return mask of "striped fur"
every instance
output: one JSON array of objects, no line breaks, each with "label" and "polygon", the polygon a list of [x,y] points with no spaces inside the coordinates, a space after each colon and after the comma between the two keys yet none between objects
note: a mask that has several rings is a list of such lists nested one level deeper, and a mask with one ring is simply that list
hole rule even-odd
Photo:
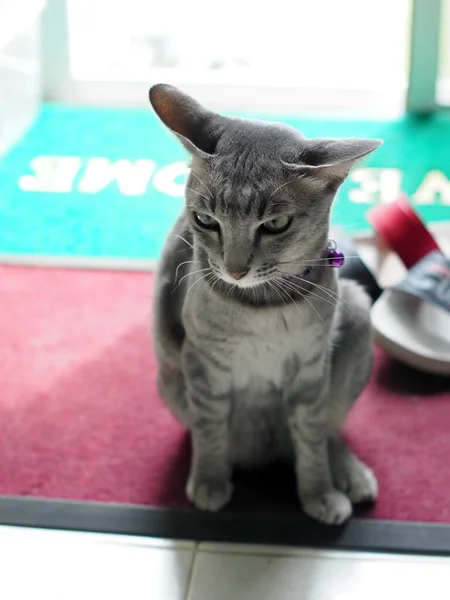
[{"label": "striped fur", "polygon": [[[308,140],[286,126],[220,117],[174,88],[157,86],[150,96],[155,110],[191,152],[193,159],[186,194],[186,208],[168,237],[158,273],[153,326],[155,347],[159,363],[159,387],[162,397],[178,419],[192,431],[193,455],[187,495],[198,508],[217,511],[231,499],[233,467],[253,468],[281,459],[292,461],[296,470],[299,498],[306,513],[326,523],[341,523],[351,515],[352,503],[374,499],[378,488],[373,473],[352,454],[339,437],[340,426],[369,378],[372,356],[368,296],[353,282],[339,281],[322,256],[327,239],[330,209],[336,190],[354,161],[379,145],[369,140]],[[261,224],[279,215],[289,215],[293,221],[284,233],[267,234]],[[216,229],[203,229],[196,220],[195,213],[205,213],[217,220]],[[249,272],[239,280],[232,279],[231,272]],[[296,276],[306,265],[311,267],[307,277]]]}]

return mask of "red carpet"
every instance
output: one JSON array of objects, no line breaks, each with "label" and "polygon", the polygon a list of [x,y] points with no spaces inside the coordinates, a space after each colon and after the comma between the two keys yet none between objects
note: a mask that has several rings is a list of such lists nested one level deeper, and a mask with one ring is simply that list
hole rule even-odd
[{"label": "red carpet", "polygon": [[[189,459],[188,437],[164,408],[155,391],[155,360],[151,350],[149,322],[152,275],[146,274],[0,267],[0,432],[0,494],[121,502],[171,507],[186,506],[184,487]],[[399,520],[450,522],[450,381],[423,376],[396,365],[378,351],[372,380],[348,421],[347,435],[352,445],[377,473],[382,490],[376,508],[362,514],[375,518]],[[238,474],[235,507],[283,509],[297,509],[291,470],[279,466],[266,474]]]}]

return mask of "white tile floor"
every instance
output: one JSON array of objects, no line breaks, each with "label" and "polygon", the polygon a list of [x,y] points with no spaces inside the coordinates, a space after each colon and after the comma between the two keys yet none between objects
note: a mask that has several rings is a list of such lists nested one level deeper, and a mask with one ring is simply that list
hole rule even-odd
[{"label": "white tile floor", "polygon": [[5,600],[119,600],[398,600],[448,600],[450,596],[450,558],[415,557],[317,551],[286,548],[199,544],[151,539],[0,527],[0,599]]}]

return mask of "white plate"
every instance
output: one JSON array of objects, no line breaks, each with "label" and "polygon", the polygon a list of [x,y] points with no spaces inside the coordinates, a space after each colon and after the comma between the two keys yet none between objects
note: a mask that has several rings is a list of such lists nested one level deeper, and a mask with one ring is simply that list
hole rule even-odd
[{"label": "white plate", "polygon": [[393,290],[384,292],[374,305],[372,309],[372,323],[375,333],[375,341],[391,355],[405,364],[423,371],[443,375],[450,375],[450,313],[439,307],[403,292]]}]

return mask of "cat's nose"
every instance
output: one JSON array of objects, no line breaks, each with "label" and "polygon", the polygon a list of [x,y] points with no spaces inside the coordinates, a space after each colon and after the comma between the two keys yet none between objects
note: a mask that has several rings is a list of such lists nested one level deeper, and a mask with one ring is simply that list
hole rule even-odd
[{"label": "cat's nose", "polygon": [[228,275],[237,280],[241,279],[248,273],[249,269],[245,269],[247,270],[233,271],[228,271]]}]

